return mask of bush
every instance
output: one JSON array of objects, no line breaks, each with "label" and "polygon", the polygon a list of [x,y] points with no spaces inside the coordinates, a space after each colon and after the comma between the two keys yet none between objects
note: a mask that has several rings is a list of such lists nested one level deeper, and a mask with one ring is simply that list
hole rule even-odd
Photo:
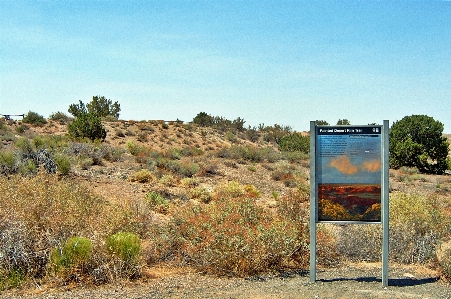
[{"label": "bush", "polygon": [[246,145],[248,146],[233,146],[229,148],[225,148],[221,149],[218,153],[218,157],[225,158],[230,158],[238,160],[242,159],[249,162],[258,163],[262,162],[266,160],[269,162],[275,162],[281,158],[280,154],[270,147],[266,148],[262,148],[254,146]]},{"label": "bush", "polygon": [[10,286],[14,287],[15,282],[12,282],[18,273],[25,274],[33,268],[32,253],[33,255],[32,246],[29,237],[27,228],[24,222],[15,220],[3,215],[4,216],[0,216],[0,290],[1,290]]},{"label": "bush", "polygon": [[[47,271],[47,264],[51,251],[65,240],[76,234],[86,236],[92,239],[104,236],[108,234],[117,227],[127,225],[133,218],[122,216],[124,212],[119,210],[115,205],[109,204],[93,194],[86,184],[78,184],[69,180],[62,179],[55,175],[48,175],[40,172],[36,176],[30,177],[15,176],[5,177],[0,177],[0,192],[2,196],[0,203],[0,222],[8,225],[0,225],[0,235],[7,236],[10,241],[4,243],[0,240],[0,248],[10,243],[14,247],[5,247],[2,256],[8,259],[11,268],[17,266],[26,275],[32,277],[43,277]],[[0,268],[7,264],[2,260]],[[104,217],[98,215],[109,215]]]},{"label": "bush", "polygon": [[309,153],[310,149],[310,137],[308,136],[304,136],[300,133],[294,132],[282,138],[279,144],[279,148],[281,151],[296,152],[301,152],[306,154]]},{"label": "bush", "polygon": [[296,189],[290,190],[288,194],[284,196],[279,197],[278,193],[274,191],[273,196],[278,202],[277,206],[279,215],[298,223],[301,224],[300,220],[308,218],[309,205],[310,199],[310,195],[309,186],[303,185]]},{"label": "bush", "polygon": [[170,187],[172,187],[176,185],[177,181],[175,177],[171,175],[163,175],[160,179],[159,181],[164,185]]},{"label": "bush", "polygon": [[191,177],[195,175],[195,174],[199,172],[200,168],[198,164],[189,162],[187,161],[178,161],[168,160],[170,161],[163,162],[163,167],[168,170],[183,177]]},{"label": "bush", "polygon": [[74,138],[78,138],[80,139],[87,138],[93,141],[97,140],[95,139],[104,140],[107,134],[105,129],[99,117],[89,113],[84,113],[86,114],[81,114],[76,117],[68,126],[69,135]]},{"label": "bush", "polygon": [[50,120],[55,121],[61,124],[66,124],[70,121],[70,117],[64,113],[62,112],[55,112],[57,113],[52,113],[49,118]]},{"label": "bush", "polygon": [[174,219],[180,239],[180,251],[191,264],[209,272],[222,274],[226,273],[241,276],[252,275],[273,270],[281,269],[293,260],[293,254],[301,249],[305,255],[308,251],[306,243],[299,239],[300,232],[294,223],[275,216],[257,205],[254,199],[246,198],[234,198],[236,199],[216,201],[206,205],[194,205],[179,212]]},{"label": "bush", "polygon": [[211,192],[209,192],[206,188],[202,187],[198,187],[191,190],[190,190],[189,194],[189,198],[192,199],[197,200],[204,203],[208,203],[210,202],[212,197]]},{"label": "bush", "polygon": [[132,262],[137,260],[141,251],[141,242],[139,238],[136,234],[128,232],[119,232],[110,236],[106,240],[106,246],[109,253],[114,255],[118,257],[122,260],[126,262]]},{"label": "bush", "polygon": [[14,152],[12,151],[0,151],[0,174],[11,174],[16,172],[17,170],[16,160],[16,156]]},{"label": "bush", "polygon": [[[449,210],[449,203],[439,199],[436,195],[428,196],[396,192],[390,194],[390,251],[389,255],[391,260],[398,263],[427,263],[433,261],[436,256],[436,251],[440,240],[449,238],[451,235],[451,220],[445,211]],[[381,225],[374,224],[363,227],[360,225],[348,225],[344,228],[339,229],[337,241],[337,251],[341,257],[354,261],[379,261],[381,256],[382,234],[382,229]]]},{"label": "bush", "polygon": [[33,143],[35,147],[37,150],[42,149],[46,149],[52,152],[66,148],[68,145],[68,139],[66,136],[56,135],[48,135],[40,136],[42,135],[38,135],[33,138]]},{"label": "bush", "polygon": [[128,232],[119,232],[115,234],[110,236],[106,240],[106,248],[108,253],[112,255],[116,270],[118,275],[124,277],[131,278],[135,278],[140,276],[140,265],[139,261],[141,250],[141,242],[140,238],[136,234]]},{"label": "bush", "polygon": [[157,179],[155,177],[148,169],[141,169],[132,176],[130,178],[131,181],[133,182],[137,181],[136,182],[142,183],[151,182]]},{"label": "bush", "polygon": [[47,122],[44,117],[40,115],[35,112],[29,111],[27,115],[25,115],[22,121],[22,122],[34,125],[41,126],[47,123]]},{"label": "bush", "polygon": [[214,194],[214,198],[217,199],[226,199],[237,198],[243,196],[245,193],[244,186],[239,183],[239,182],[235,181],[231,181],[229,182],[224,182],[216,185],[213,192]]},{"label": "bush", "polygon": [[19,269],[12,269],[9,271],[2,271],[0,268],[0,291],[11,288],[19,287],[26,279],[26,275]]},{"label": "bush", "polygon": [[58,247],[53,250],[50,256],[50,260],[52,264],[52,266],[56,272],[63,271],[70,271],[74,268],[78,268],[83,272],[83,265],[87,262],[90,257],[92,249],[92,245],[91,241],[87,238],[75,236],[67,240],[62,247]]},{"label": "bush", "polygon": [[190,188],[191,187],[195,187],[199,185],[199,182],[197,178],[188,177],[180,180],[180,183],[182,186]]},{"label": "bush", "polygon": [[25,124],[20,124],[20,125],[16,127],[15,131],[19,134],[21,134],[25,133],[25,131],[29,129],[29,126]]},{"label": "bush", "polygon": [[438,242],[443,238],[447,238],[451,236],[451,220],[445,211],[450,208],[441,200],[436,195],[426,196],[414,194],[398,193],[393,193],[390,197],[390,216],[391,234],[390,239],[391,249],[390,254],[393,259],[401,263],[424,263],[434,258]]},{"label": "bush", "polygon": [[71,163],[69,158],[65,155],[60,154],[55,156],[55,162],[59,171],[62,175],[66,175],[70,172],[71,168]]},{"label": "bush", "polygon": [[149,208],[159,213],[164,214],[168,213],[170,205],[170,201],[166,199],[162,196],[159,194],[155,192],[151,192],[146,194],[145,199],[144,201]]},{"label": "bush", "polygon": [[137,156],[141,154],[144,156],[146,156],[148,155],[148,151],[145,147],[138,144],[131,140],[130,140],[125,143],[130,154],[134,155],[132,156]]},{"label": "bush", "polygon": [[424,115],[407,116],[393,124],[390,131],[390,166],[394,168],[398,168],[402,166],[414,167],[418,168],[421,172],[443,174],[448,167],[447,163],[447,159],[449,148],[449,142],[442,134],[444,126],[441,122],[435,120],[431,117]]},{"label": "bush", "polygon": [[[57,279],[62,278],[64,284],[68,279],[84,280],[97,283],[104,283],[116,278],[130,278],[138,276],[140,272],[139,261],[126,262],[116,255],[110,255],[108,250],[102,245],[107,237],[121,229],[131,232],[140,233],[147,231],[148,223],[148,218],[142,218],[129,203],[119,204],[115,201],[107,201],[93,194],[89,185],[71,180],[55,175],[50,175],[40,172],[36,176],[26,177],[16,175],[0,176],[0,193],[2,197],[0,204],[0,288],[10,287],[20,282],[22,278],[44,278],[53,272]],[[62,250],[66,241],[74,236],[84,236],[92,241],[93,246],[90,258],[80,266],[74,265],[68,268],[59,267],[62,271],[52,272],[51,257],[57,246]]]}]

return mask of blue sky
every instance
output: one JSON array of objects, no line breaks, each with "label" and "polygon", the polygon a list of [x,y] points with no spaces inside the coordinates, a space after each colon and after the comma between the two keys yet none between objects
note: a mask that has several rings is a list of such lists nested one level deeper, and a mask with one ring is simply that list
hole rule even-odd
[{"label": "blue sky", "polygon": [[446,133],[451,133],[451,2],[447,1],[168,1],[81,1],[43,1],[0,0],[0,114],[22,114],[31,110],[46,117],[57,111],[67,112],[68,106],[81,100],[86,103],[95,95],[102,95],[121,104],[121,119],[145,120],[158,119],[191,121],[200,111],[230,119],[242,117],[249,126],[280,124],[290,126],[296,131],[308,130],[310,120],[325,120],[332,124],[345,117],[354,125],[373,123],[382,124],[382,120],[389,119],[391,123],[411,114],[426,114],[444,123]]}]

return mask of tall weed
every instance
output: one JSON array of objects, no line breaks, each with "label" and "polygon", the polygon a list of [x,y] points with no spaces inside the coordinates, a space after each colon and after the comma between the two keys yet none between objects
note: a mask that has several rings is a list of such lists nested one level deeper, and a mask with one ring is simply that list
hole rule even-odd
[{"label": "tall weed", "polygon": [[224,273],[244,276],[274,270],[278,270],[294,261],[293,256],[301,248],[306,251],[306,244],[299,239],[300,231],[294,223],[272,215],[267,211],[257,205],[254,199],[241,197],[240,198],[228,199],[213,202],[207,205],[192,205],[176,214],[174,222],[177,226],[177,230],[180,236],[180,249],[186,261],[204,270],[215,273]]}]

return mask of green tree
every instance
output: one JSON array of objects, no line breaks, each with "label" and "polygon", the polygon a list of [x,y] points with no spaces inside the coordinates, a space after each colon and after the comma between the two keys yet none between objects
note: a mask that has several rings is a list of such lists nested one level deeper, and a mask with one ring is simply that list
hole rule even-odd
[{"label": "green tree", "polygon": [[120,105],[117,101],[113,103],[110,99],[107,99],[103,96],[94,96],[91,102],[85,105],[80,99],[79,104],[70,104],[68,112],[70,113],[75,117],[84,114],[89,113],[101,118],[102,117],[112,116],[117,119],[119,118]]},{"label": "green tree", "polygon": [[337,123],[337,125],[351,125],[350,121],[346,119],[339,119]]},{"label": "green tree", "polygon": [[414,115],[407,116],[393,124],[390,131],[390,166],[394,168],[398,168],[402,166],[415,167],[421,172],[430,173],[443,174],[448,167],[447,163],[447,159],[449,148],[449,143],[442,133],[444,128],[443,124],[426,115]]},{"label": "green tree", "polygon": [[74,117],[78,117],[80,115],[88,113],[85,105],[80,99],[79,104],[71,104],[69,107],[68,112],[74,116]]},{"label": "green tree", "polygon": [[243,131],[244,129],[244,123],[247,122],[243,119],[239,117],[238,118],[232,121],[232,125],[235,129],[239,131]]},{"label": "green tree", "polygon": [[323,120],[316,120],[316,125],[323,125],[328,126],[329,124],[327,121]]},{"label": "green tree", "polygon": [[286,126],[275,124],[273,125],[275,126],[269,126],[265,128],[266,136],[266,140],[270,141],[274,141],[275,143],[279,145],[282,139],[283,138],[288,135],[292,132],[292,128],[290,126]]},{"label": "green tree", "polygon": [[88,112],[92,113],[97,116],[100,117],[112,116],[117,119],[119,118],[120,106],[120,105],[117,101],[113,103],[110,99],[107,99],[103,96],[93,96],[93,98],[91,102],[86,105],[87,106]]},{"label": "green tree", "polygon": [[69,135],[74,138],[88,138],[93,141],[97,139],[104,140],[106,137],[106,131],[102,123],[100,118],[90,113],[84,113],[77,116],[68,126]]},{"label": "green tree", "polygon": [[204,127],[211,126],[213,123],[213,117],[204,112],[200,112],[194,117],[193,122],[193,123],[197,124],[202,127]]}]

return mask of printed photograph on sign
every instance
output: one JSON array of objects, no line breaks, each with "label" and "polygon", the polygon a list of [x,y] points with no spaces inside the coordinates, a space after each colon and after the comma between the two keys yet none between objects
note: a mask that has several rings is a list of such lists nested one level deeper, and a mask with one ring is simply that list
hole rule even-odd
[{"label": "printed photograph on sign", "polygon": [[381,126],[369,127],[317,127],[317,156],[316,169],[317,177],[318,221],[350,221],[381,222]]}]

